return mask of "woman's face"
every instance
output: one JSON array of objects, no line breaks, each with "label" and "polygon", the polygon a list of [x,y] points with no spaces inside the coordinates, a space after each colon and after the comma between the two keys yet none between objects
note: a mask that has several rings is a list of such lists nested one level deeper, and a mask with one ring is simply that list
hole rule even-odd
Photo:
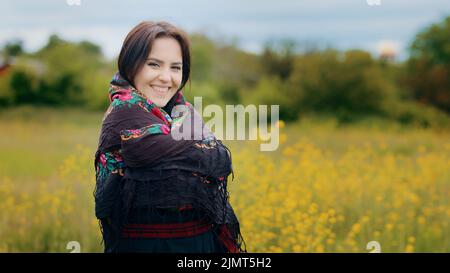
[{"label": "woman's face", "polygon": [[164,107],[177,91],[182,81],[182,52],[178,41],[170,37],[163,37],[155,39],[150,53],[144,65],[134,78],[134,83],[136,88],[143,93],[155,104],[160,107]]}]

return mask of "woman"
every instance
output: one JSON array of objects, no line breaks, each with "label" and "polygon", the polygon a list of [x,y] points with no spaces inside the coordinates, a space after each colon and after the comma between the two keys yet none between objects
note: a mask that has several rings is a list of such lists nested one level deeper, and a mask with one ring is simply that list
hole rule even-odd
[{"label": "woman", "polygon": [[[203,124],[200,116],[185,99],[181,91],[189,79],[190,71],[190,50],[186,34],[167,22],[142,22],[132,29],[125,39],[118,60],[119,71],[115,74],[110,84],[109,96],[111,104],[104,116],[98,147],[95,157],[96,181],[95,200],[97,217],[100,221],[106,252],[245,252],[245,245],[241,236],[238,221],[228,201],[227,178],[232,171],[231,156],[229,151]],[[192,130],[188,138],[175,141],[172,132],[188,132]]]}]

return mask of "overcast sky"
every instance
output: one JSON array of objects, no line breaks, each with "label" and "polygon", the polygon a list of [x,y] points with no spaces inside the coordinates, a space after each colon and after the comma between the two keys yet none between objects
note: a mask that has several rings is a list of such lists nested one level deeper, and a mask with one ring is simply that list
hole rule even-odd
[{"label": "overcast sky", "polygon": [[[362,48],[376,54],[378,44],[387,41],[398,48],[400,60],[407,56],[406,48],[416,33],[433,22],[437,22],[450,15],[450,0],[381,0],[381,5],[369,5],[366,0],[210,0],[38,0],[30,1],[18,0],[8,1],[0,0],[1,21],[0,30],[0,45],[11,39],[18,38],[23,39],[26,50],[36,50],[45,44],[50,34],[57,33],[63,38],[74,41],[87,39],[101,45],[106,56],[112,57],[118,54],[123,40],[130,29],[142,20],[166,20],[190,32],[201,31],[213,38],[228,40],[237,39],[238,46],[249,51],[258,52],[267,40],[287,38],[300,41],[316,42],[322,45],[330,45],[341,49]],[[69,5],[68,2],[80,1],[80,5]]]}]

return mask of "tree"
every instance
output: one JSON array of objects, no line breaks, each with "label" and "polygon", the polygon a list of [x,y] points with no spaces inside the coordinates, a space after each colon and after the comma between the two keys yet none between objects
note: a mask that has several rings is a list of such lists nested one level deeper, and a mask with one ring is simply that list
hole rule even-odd
[{"label": "tree", "polygon": [[353,50],[344,52],[340,52],[335,50],[326,50],[326,51],[304,54],[295,58],[292,75],[289,79],[288,88],[294,93],[290,97],[291,100],[298,102],[297,107],[303,112],[307,112],[326,113],[334,115],[339,119],[343,121],[348,121],[353,118],[368,115],[377,115],[382,113],[385,100],[394,90],[393,84],[384,77],[384,73],[379,64],[373,59],[369,53],[359,50]]},{"label": "tree", "polygon": [[407,73],[404,80],[413,97],[419,101],[433,105],[450,113],[450,16],[439,23],[434,24],[417,34],[410,47],[410,57],[407,63]]},{"label": "tree", "polygon": [[293,58],[295,53],[295,49],[297,45],[295,41],[289,40],[283,40],[277,44],[273,42],[268,42],[265,47],[261,57],[261,65],[263,69],[266,74],[271,75],[278,76],[280,79],[285,80],[289,77],[292,71],[293,67]]},{"label": "tree", "polygon": [[5,45],[3,49],[4,58],[15,57],[22,54],[23,52],[23,41],[21,40],[12,40],[14,41],[7,42]]}]

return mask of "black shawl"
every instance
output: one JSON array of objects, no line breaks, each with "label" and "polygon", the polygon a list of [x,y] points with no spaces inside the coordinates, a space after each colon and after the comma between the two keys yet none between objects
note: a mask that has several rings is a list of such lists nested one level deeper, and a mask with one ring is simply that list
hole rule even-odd
[{"label": "black shawl", "polygon": [[[98,147],[95,157],[96,183],[95,198],[97,219],[106,220],[115,231],[115,236],[110,243],[113,249],[123,226],[131,221],[130,215],[135,215],[135,211],[176,208],[190,206],[205,213],[211,223],[218,227],[219,236],[227,240],[231,252],[245,252],[245,244],[240,233],[239,223],[228,199],[227,180],[232,171],[231,154],[227,147],[204,126],[200,117],[191,104],[187,102],[179,90],[164,108],[157,107],[117,73],[112,80],[109,93],[111,104],[104,116]],[[174,127],[185,128],[187,119],[191,121],[191,140],[175,140],[170,133]],[[98,167],[106,164],[101,155],[113,151],[120,168],[101,172]],[[169,115],[173,107],[182,105],[186,111],[176,117]],[[201,130],[201,140],[194,140],[195,131]]]}]

